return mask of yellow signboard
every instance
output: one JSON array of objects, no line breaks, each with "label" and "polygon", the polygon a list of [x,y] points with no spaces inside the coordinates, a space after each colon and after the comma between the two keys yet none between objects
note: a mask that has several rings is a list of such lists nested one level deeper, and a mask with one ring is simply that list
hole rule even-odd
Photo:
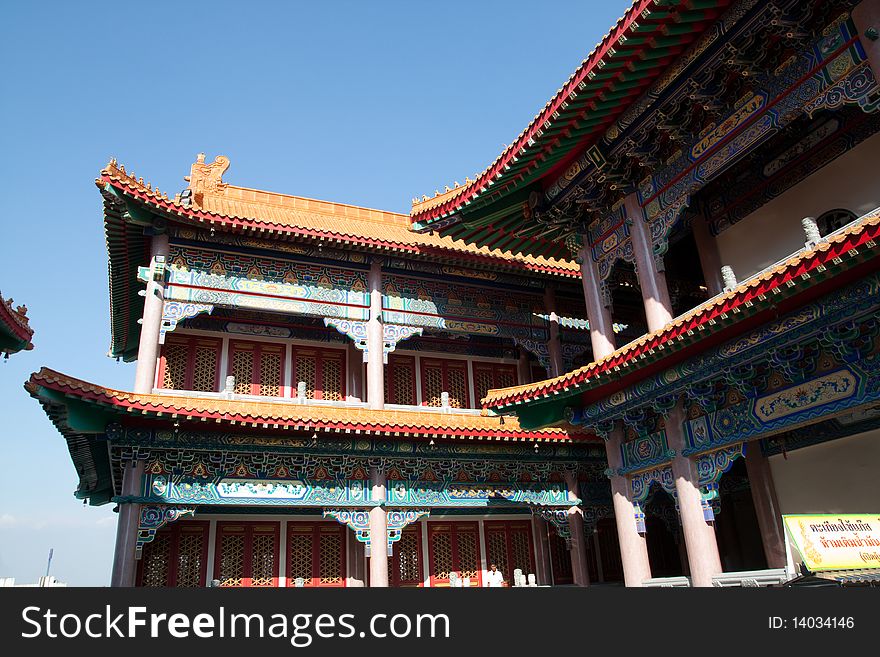
[{"label": "yellow signboard", "polygon": [[783,515],[783,521],[790,537],[801,556],[806,567],[811,571],[876,568],[880,568],[880,514],[824,514],[820,515]]}]

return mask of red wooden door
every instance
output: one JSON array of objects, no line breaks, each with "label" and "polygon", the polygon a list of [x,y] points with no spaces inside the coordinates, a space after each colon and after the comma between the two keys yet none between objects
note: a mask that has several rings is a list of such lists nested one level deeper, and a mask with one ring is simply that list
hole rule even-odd
[{"label": "red wooden door", "polygon": [[449,406],[457,408],[471,408],[466,361],[421,358],[422,404],[428,406],[437,407],[441,406],[442,392],[449,392]]},{"label": "red wooden door", "polygon": [[384,379],[385,393],[385,401],[390,404],[409,405],[417,405],[415,362],[414,357],[390,354]]},{"label": "red wooden door", "polygon": [[549,527],[549,548],[553,580],[555,585],[573,584],[573,579],[570,552],[564,539],[560,538],[553,527]]},{"label": "red wooden door", "polygon": [[148,587],[205,587],[206,579],[209,523],[204,521],[176,522],[158,531],[153,540],[144,546],[142,556],[138,563],[137,585]]},{"label": "red wooden door", "polygon": [[535,572],[534,548],[532,539],[531,522],[527,520],[509,520],[505,521],[485,521],[484,526],[488,567],[494,562],[502,574],[508,586],[513,586],[513,581],[514,569],[520,569],[524,575]]},{"label": "red wooden door", "polygon": [[334,522],[288,522],[287,562],[287,587],[294,587],[297,578],[303,578],[305,587],[344,587],[346,583],[345,527]]},{"label": "red wooden door", "polygon": [[431,586],[449,586],[449,573],[457,572],[461,578],[470,578],[470,586],[482,586],[481,577],[480,553],[478,524],[474,522],[429,522],[429,559],[431,566]]},{"label": "red wooden door", "polygon": [[283,345],[269,343],[232,341],[230,345],[230,353],[227,374],[235,376],[235,386],[234,391],[239,394],[244,394],[279,397],[283,395],[284,363],[284,349]]},{"label": "red wooden door", "polygon": [[215,578],[220,580],[222,587],[274,587],[278,585],[279,543],[279,523],[243,522],[218,522],[215,555]]}]

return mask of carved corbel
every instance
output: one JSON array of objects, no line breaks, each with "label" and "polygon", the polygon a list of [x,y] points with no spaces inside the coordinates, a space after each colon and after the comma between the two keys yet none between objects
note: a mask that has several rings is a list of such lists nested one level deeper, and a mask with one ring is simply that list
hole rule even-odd
[{"label": "carved corbel", "polygon": [[141,559],[144,545],[152,541],[155,537],[157,531],[166,525],[175,522],[185,516],[194,515],[195,507],[181,506],[147,505],[143,505],[140,510],[135,551],[135,559]]},{"label": "carved corbel", "polygon": [[174,331],[180,322],[203,313],[211,314],[214,309],[213,305],[200,303],[177,301],[165,301],[163,305],[162,318],[159,335],[159,343],[164,345],[166,333]]}]

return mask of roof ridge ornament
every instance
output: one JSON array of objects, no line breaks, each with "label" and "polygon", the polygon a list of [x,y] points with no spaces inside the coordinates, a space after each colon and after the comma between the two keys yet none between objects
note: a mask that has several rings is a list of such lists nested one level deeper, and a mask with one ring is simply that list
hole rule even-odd
[{"label": "roof ridge ornament", "polygon": [[199,208],[202,204],[204,195],[217,193],[227,186],[221,178],[230,165],[230,161],[228,157],[221,155],[216,156],[214,161],[210,164],[205,164],[205,153],[198,153],[196,162],[192,164],[190,175],[183,178],[189,183],[188,189],[192,190],[193,203]]}]

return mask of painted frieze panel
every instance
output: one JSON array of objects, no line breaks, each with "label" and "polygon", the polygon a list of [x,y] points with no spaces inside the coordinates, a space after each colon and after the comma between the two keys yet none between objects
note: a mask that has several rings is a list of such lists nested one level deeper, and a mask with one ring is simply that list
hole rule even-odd
[{"label": "painted frieze panel", "polygon": [[548,335],[547,322],[538,316],[543,310],[541,297],[465,286],[458,286],[388,274],[384,280],[383,319],[386,323],[437,329],[449,332],[524,338],[540,336],[546,341]]},{"label": "painted frieze panel", "polygon": [[868,393],[865,377],[849,369],[841,369],[753,399],[747,400],[687,421],[685,425],[686,454],[699,453],[718,446],[744,440],[783,428],[796,426],[880,398]]},{"label": "painted frieze panel", "polygon": [[214,480],[201,478],[145,474],[143,484],[144,502],[166,504],[252,506],[371,506],[369,499],[369,482],[362,480],[238,479],[226,477]]},{"label": "painted frieze panel", "polygon": [[388,482],[387,505],[392,506],[419,507],[487,507],[497,505],[559,506],[571,506],[580,502],[569,500],[566,487],[563,483],[505,484],[493,484],[466,482],[412,482],[399,480]]},{"label": "painted frieze panel", "polygon": [[366,284],[366,273],[362,271],[310,264],[196,249],[173,245],[169,257],[168,278],[165,291],[167,299],[226,307],[265,310],[320,317],[331,317],[360,320],[368,320],[369,300]]}]

